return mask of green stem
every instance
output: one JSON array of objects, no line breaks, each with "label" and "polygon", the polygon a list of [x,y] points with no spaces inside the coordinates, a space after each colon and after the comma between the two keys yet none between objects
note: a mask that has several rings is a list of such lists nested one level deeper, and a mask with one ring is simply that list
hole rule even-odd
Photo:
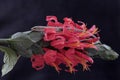
[{"label": "green stem", "polygon": [[0,45],[9,45],[10,41],[10,39],[0,39]]}]

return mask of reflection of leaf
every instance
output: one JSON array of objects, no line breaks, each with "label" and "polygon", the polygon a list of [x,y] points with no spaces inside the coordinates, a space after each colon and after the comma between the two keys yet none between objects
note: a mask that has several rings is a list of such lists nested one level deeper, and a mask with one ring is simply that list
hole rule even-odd
[{"label": "reflection of leaf", "polygon": [[4,65],[2,67],[2,76],[3,76],[12,70],[16,63],[18,59],[17,54],[16,55],[15,50],[14,52],[11,48],[0,46],[0,50],[4,52],[5,53],[4,56],[4,60],[3,58]]}]

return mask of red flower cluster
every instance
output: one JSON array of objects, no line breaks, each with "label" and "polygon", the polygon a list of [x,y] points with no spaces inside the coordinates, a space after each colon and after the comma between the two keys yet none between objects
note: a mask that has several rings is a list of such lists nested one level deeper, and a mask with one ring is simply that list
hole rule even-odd
[{"label": "red flower cluster", "polygon": [[43,40],[49,42],[50,44],[50,46],[43,49],[45,53],[44,54],[34,55],[31,58],[32,63],[32,67],[36,69],[37,70],[39,70],[43,68],[45,63],[46,64],[55,67],[55,68],[59,73],[60,69],[61,71],[60,64],[65,64],[66,66],[66,70],[64,71],[72,72],[70,73],[77,71],[75,68],[78,64],[82,64],[83,68],[83,70],[87,70],[89,66],[88,62],[89,63],[93,63],[93,59],[86,54],[88,53],[84,50],[87,48],[93,48],[97,49],[97,47],[93,44],[100,39],[99,38],[97,35],[98,31],[98,30],[94,24],[90,29],[87,29],[86,25],[82,22],[75,23],[71,18],[64,18],[64,23],[62,23],[58,22],[57,17],[53,16],[47,16],[46,20],[48,21],[47,27],[44,28],[44,36]]}]

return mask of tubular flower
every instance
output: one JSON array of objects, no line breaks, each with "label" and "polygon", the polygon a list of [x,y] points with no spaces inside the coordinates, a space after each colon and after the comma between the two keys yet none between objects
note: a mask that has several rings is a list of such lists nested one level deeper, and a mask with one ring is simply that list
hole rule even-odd
[{"label": "tubular flower", "polygon": [[76,23],[70,18],[64,18],[64,23],[61,23],[58,21],[56,16],[47,16],[46,19],[47,23],[48,22],[47,26],[49,27],[44,28],[44,32],[43,43],[44,41],[49,43],[49,46],[45,47],[42,47],[44,51],[44,54],[33,55],[31,58],[33,69],[34,67],[37,71],[38,70],[43,68],[45,64],[52,66],[59,72],[59,71],[63,69],[59,66],[62,64],[66,65],[65,71],[72,73],[73,72],[78,71],[74,68],[79,64],[81,64],[83,66],[83,70],[88,70],[90,65],[91,64],[87,64],[90,63],[92,64],[94,62],[92,58],[88,56],[86,51],[84,50],[87,48],[93,48],[97,50],[97,47],[93,44],[96,42],[100,39],[98,35],[98,28],[94,25],[89,29],[88,30],[84,22],[78,21],[78,23]]},{"label": "tubular flower", "polygon": [[45,28],[44,30],[45,34],[44,32],[45,37],[44,35],[44,40],[47,41],[54,40],[55,39],[55,35],[56,31],[54,28]]},{"label": "tubular flower", "polygon": [[56,47],[54,48],[60,49],[64,48],[65,40],[66,39],[62,36],[56,36],[55,41],[54,39],[51,43],[51,46]]},{"label": "tubular flower", "polygon": [[63,24],[59,22],[58,21],[56,16],[47,16],[46,19],[46,21],[48,21],[47,25],[50,26],[55,26],[53,27],[61,26]]},{"label": "tubular flower", "polygon": [[39,54],[40,55],[34,55],[31,57],[32,67],[36,69],[36,70],[40,70],[40,69],[44,68],[44,61],[43,56]]}]

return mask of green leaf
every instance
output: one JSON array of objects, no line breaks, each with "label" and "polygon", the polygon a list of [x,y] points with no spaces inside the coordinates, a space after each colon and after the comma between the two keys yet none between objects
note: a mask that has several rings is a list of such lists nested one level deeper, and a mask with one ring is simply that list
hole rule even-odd
[{"label": "green leaf", "polygon": [[[42,43],[41,39],[43,38],[43,32],[28,31],[24,31],[26,32],[18,32],[12,35],[11,38],[7,39],[0,39],[0,46],[2,44],[4,46],[6,46],[6,45],[10,47],[11,49],[15,50],[16,54],[26,57],[31,57],[34,52],[41,53],[42,53],[41,50],[42,52],[42,48],[41,48],[43,43]],[[36,43],[40,42],[39,43],[39,44]],[[4,45],[3,44],[4,42]]]},{"label": "green leaf", "polygon": [[[11,36],[11,40],[10,44],[13,49],[18,53],[16,54],[19,54],[25,57],[31,57],[31,56],[33,53],[32,45],[33,47],[37,42],[41,40],[43,36],[43,34],[44,33],[40,32],[26,31],[24,32],[18,32],[14,34]],[[41,51],[38,49],[41,48],[37,46],[37,50],[38,48],[37,52]]]},{"label": "green leaf", "polygon": [[101,48],[100,46],[101,50],[101,53],[99,53],[100,58],[106,60],[114,60],[118,58],[119,56],[120,55],[116,52],[109,46],[105,44],[103,44]]},{"label": "green leaf", "polygon": [[28,36],[31,41],[35,43],[39,41],[43,38],[43,32],[39,32],[31,31],[27,31],[22,33],[27,33]]},{"label": "green leaf", "polygon": [[35,43],[39,41],[43,38],[43,32],[39,32],[31,31],[26,31],[24,32],[18,32],[12,35],[11,38],[12,39],[19,39],[23,38],[26,39],[24,38],[28,39],[34,43]]},{"label": "green leaf", "polygon": [[26,49],[30,47],[33,43],[29,38],[30,37],[26,34],[22,32],[18,32],[16,33],[13,35],[12,35],[11,39],[15,45],[16,46],[20,46],[25,48]]},{"label": "green leaf", "polygon": [[11,43],[10,41],[11,48],[13,48],[17,53],[17,54],[21,55],[25,57],[30,57],[32,54],[32,50],[28,49],[35,43],[29,39],[28,33],[18,32],[14,34],[13,34],[11,38]]},{"label": "green leaf", "polygon": [[4,60],[3,58],[4,65],[2,67],[2,76],[6,75],[6,74],[12,70],[16,63],[19,58],[15,52],[15,50],[14,52],[11,48],[0,46],[0,50],[4,52],[5,53],[4,56]]},{"label": "green leaf", "polygon": [[88,55],[94,58],[100,58],[104,60],[114,60],[118,58],[119,54],[113,50],[112,49],[111,47],[105,44],[95,44],[98,49],[96,50],[92,48],[89,48],[85,50],[88,52]]}]

